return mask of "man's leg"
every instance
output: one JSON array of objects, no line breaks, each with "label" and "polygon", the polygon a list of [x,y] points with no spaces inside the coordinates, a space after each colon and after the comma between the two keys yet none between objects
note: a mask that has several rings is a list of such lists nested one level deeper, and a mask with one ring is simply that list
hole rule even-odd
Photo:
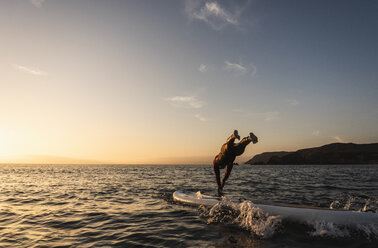
[{"label": "man's leg", "polygon": [[218,187],[218,193],[221,189],[220,173],[220,169],[218,164],[214,163],[213,167],[216,179],[216,180]]},{"label": "man's leg", "polygon": [[236,156],[239,156],[243,154],[247,145],[252,141],[250,137],[248,137],[250,136],[243,138],[235,148],[236,152]]},{"label": "man's leg", "polygon": [[233,167],[233,163],[229,164],[228,163],[224,177],[222,180],[221,188],[222,190],[224,186],[226,181],[229,177],[231,173]]},{"label": "man's leg", "polygon": [[234,133],[227,139],[226,144],[231,146],[231,148],[234,143],[235,139],[236,139],[240,140],[240,136],[238,135],[238,131],[236,130],[234,130]]},{"label": "man's leg", "polygon": [[250,136],[246,137],[243,138],[235,148],[236,150],[236,156],[239,156],[243,154],[247,145],[251,142],[253,141],[254,144],[258,142],[258,138],[252,133],[250,133]]}]

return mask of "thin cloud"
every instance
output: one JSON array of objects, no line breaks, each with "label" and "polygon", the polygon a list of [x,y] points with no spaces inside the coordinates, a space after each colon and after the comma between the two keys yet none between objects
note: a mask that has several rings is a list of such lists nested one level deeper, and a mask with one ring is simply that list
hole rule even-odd
[{"label": "thin cloud", "polygon": [[187,0],[185,6],[185,10],[190,19],[194,19],[202,21],[209,25],[212,28],[216,30],[222,30],[225,26],[230,25],[234,25],[234,26],[238,25],[238,13],[232,13],[227,10],[223,8],[215,1],[208,1],[204,2],[192,0]]},{"label": "thin cloud", "polygon": [[296,106],[299,105],[299,101],[295,99],[288,99],[288,103],[292,106]]},{"label": "thin cloud", "polygon": [[252,71],[251,74],[253,76],[255,76],[257,72],[257,69],[255,65],[251,64]]},{"label": "thin cloud", "polygon": [[231,111],[238,113],[242,113],[245,112],[241,109],[234,109]]},{"label": "thin cloud", "polygon": [[203,73],[208,71],[208,67],[204,64],[202,64],[200,65],[198,70]]},{"label": "thin cloud", "polygon": [[209,121],[208,120],[208,119],[198,114],[197,113],[194,117],[203,122]]},{"label": "thin cloud", "polygon": [[248,73],[248,75],[255,76],[257,72],[257,67],[251,63],[250,66],[246,66],[241,63],[233,63],[227,60],[223,63],[225,63],[225,65],[223,68],[224,70],[238,74],[243,74]]},{"label": "thin cloud", "polygon": [[34,6],[38,8],[42,7],[42,4],[46,1],[44,0],[30,0],[30,3],[34,5]]},{"label": "thin cloud", "polygon": [[21,72],[30,74],[36,76],[43,76],[47,75],[47,72],[43,71],[39,69],[28,67],[16,64],[13,64],[12,67],[17,70]]},{"label": "thin cloud", "polygon": [[272,121],[277,119],[278,118],[278,114],[280,113],[276,112],[267,112],[265,113],[264,114],[265,118],[263,119],[266,121]]},{"label": "thin cloud", "polygon": [[345,143],[345,140],[342,138],[338,136],[332,136],[331,138],[335,141],[341,143]]},{"label": "thin cloud", "polygon": [[229,71],[238,72],[246,72],[247,70],[248,69],[241,64],[233,63],[232,63],[228,61],[225,61],[226,67],[225,65],[225,70]]},{"label": "thin cloud", "polygon": [[197,109],[201,108],[206,104],[202,101],[193,96],[175,96],[173,97],[166,98],[166,101],[170,102],[174,107],[184,108],[188,108]]},{"label": "thin cloud", "polygon": [[259,117],[263,119],[263,120],[268,122],[273,121],[277,119],[278,119],[279,113],[280,112],[273,111],[269,111],[267,112],[260,113],[256,113],[246,114],[249,116],[261,116]]},{"label": "thin cloud", "polygon": [[314,130],[312,133],[313,136],[319,136],[320,135],[320,131],[318,130]]}]

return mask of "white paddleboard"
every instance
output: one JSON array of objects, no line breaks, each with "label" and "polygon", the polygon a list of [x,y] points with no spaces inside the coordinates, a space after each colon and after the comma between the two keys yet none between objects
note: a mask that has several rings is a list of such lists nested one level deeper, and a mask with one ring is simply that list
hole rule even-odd
[{"label": "white paddleboard", "polygon": [[[348,225],[353,224],[374,224],[378,225],[378,213],[366,212],[360,212],[341,210],[334,210],[322,208],[282,205],[276,205],[254,204],[257,207],[272,216],[281,216],[282,219],[291,221],[302,222],[312,222],[319,221],[330,222],[336,224]],[[173,199],[178,202],[196,206],[203,205],[211,207],[220,202],[222,198],[218,197],[204,195],[199,192],[179,191],[175,191],[173,194]],[[233,203],[240,204],[243,200],[235,199],[230,198]]]}]

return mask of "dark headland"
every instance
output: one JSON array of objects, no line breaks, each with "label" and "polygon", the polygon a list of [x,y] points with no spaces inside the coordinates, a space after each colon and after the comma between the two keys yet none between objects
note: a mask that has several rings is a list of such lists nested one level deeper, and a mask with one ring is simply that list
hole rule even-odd
[{"label": "dark headland", "polygon": [[274,165],[283,164],[281,165],[290,164],[331,164],[378,164],[378,143],[366,144],[342,143],[334,143],[326,145],[320,147],[301,149],[294,152],[267,152],[256,155],[253,158],[246,162],[246,164],[259,165],[263,164]]}]

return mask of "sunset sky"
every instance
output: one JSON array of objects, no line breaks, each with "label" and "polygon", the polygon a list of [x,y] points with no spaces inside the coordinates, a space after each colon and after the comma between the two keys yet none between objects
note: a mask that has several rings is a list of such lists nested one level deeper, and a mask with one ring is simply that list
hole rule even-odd
[{"label": "sunset sky", "polygon": [[35,163],[199,163],[210,164],[227,137],[237,128],[242,138],[252,131],[259,137],[260,143],[249,146],[238,162],[243,162],[258,153],[269,151],[293,150],[336,142],[373,143],[378,141],[378,1],[277,0],[273,1],[177,1],[15,0],[1,0],[0,8],[0,163]]}]

